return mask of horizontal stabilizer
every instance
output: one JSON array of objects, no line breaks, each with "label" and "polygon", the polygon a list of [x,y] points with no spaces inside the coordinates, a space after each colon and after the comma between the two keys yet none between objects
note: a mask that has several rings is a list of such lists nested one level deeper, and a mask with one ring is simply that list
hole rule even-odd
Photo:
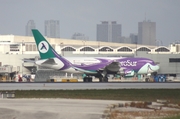
[{"label": "horizontal stabilizer", "polygon": [[57,63],[53,60],[55,59],[47,59],[46,61],[42,63],[42,65],[47,64],[53,65],[57,65]]},{"label": "horizontal stabilizer", "polygon": [[35,60],[26,59],[22,59],[22,61],[31,63],[35,63]]}]

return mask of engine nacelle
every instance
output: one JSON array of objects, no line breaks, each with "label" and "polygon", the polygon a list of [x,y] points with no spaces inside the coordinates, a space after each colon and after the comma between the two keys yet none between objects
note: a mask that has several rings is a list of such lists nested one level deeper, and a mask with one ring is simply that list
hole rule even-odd
[{"label": "engine nacelle", "polygon": [[126,76],[134,76],[135,72],[132,70],[131,70],[120,68],[118,74]]},{"label": "engine nacelle", "polygon": [[124,69],[122,68],[120,68],[118,72],[118,74],[124,75],[125,73]]},{"label": "engine nacelle", "polygon": [[125,76],[130,77],[135,75],[135,73],[132,69],[131,71],[128,71],[125,75]]}]

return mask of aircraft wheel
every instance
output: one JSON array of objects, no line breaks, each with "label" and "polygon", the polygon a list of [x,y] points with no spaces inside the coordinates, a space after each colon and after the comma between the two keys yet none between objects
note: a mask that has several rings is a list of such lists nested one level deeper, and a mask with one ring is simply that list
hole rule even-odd
[{"label": "aircraft wheel", "polygon": [[92,82],[92,78],[90,77],[84,77],[83,81],[84,79],[84,82]]},{"label": "aircraft wheel", "polygon": [[88,77],[88,82],[92,82],[92,77]]},{"label": "aircraft wheel", "polygon": [[83,81],[86,82],[88,82],[88,78],[86,77],[84,77]]},{"label": "aircraft wheel", "polygon": [[104,82],[108,82],[108,78],[106,77],[104,77]]},{"label": "aircraft wheel", "polygon": [[103,77],[99,78],[99,82],[102,82],[102,78]]},{"label": "aircraft wheel", "polygon": [[149,78],[146,78],[145,81],[148,82],[149,82]]}]

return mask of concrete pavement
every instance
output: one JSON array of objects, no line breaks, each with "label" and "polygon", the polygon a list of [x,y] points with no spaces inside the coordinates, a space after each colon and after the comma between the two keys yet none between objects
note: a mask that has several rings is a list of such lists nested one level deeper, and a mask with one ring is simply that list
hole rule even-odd
[{"label": "concrete pavement", "polygon": [[107,105],[121,102],[123,101],[116,101],[96,100],[91,100],[71,99],[0,99],[0,119],[100,119]]},{"label": "concrete pavement", "polygon": [[180,89],[180,83],[137,83],[133,82],[135,83],[0,83],[0,90],[68,90],[85,89]]}]

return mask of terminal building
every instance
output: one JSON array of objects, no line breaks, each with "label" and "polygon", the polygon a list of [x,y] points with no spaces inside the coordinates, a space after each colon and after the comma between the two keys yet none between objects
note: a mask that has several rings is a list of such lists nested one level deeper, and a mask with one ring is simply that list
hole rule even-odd
[{"label": "terminal building", "polygon": [[[164,46],[155,46],[135,44],[116,43],[96,41],[84,40],[77,40],[57,38],[47,38],[47,39],[56,51],[63,56],[68,57],[143,57],[148,58],[153,60],[160,65],[160,70],[156,73],[160,74],[164,74],[176,77],[180,77],[180,44],[170,44],[168,47]],[[36,60],[40,57],[39,56],[35,42],[33,37],[27,36],[4,35],[0,35],[0,53],[1,57],[0,61],[1,63],[1,67],[10,66],[12,70],[6,69],[9,71],[4,73],[9,75],[13,73],[22,75],[27,74],[35,74],[37,70],[44,70],[40,68],[42,67],[37,67],[35,64],[31,63],[24,62],[23,59],[27,59]],[[0,67],[0,73],[2,72],[3,74],[3,72]]]}]

